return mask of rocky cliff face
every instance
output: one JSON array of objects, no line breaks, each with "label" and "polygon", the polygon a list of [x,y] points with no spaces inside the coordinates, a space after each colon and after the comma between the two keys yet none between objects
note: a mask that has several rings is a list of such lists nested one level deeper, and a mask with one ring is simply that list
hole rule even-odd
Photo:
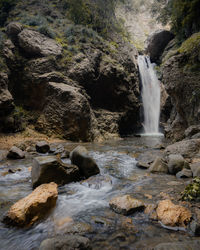
[{"label": "rocky cliff face", "polygon": [[[87,141],[130,133],[139,123],[139,82],[136,61],[137,51],[134,46],[119,39],[115,42],[103,38],[93,30],[81,25],[75,25],[67,19],[64,19],[64,13],[46,2],[35,1],[23,4],[20,0],[18,5],[11,11],[8,20],[18,22],[9,22],[3,34],[1,59],[0,63],[4,66],[0,78],[0,95],[2,95],[0,106],[0,114],[2,121],[8,119],[11,124],[3,124],[0,129],[10,131],[9,126],[12,127],[12,132],[24,128],[17,119],[22,116],[21,123],[33,124],[36,129],[49,135],[54,134],[60,135],[67,139]],[[45,22],[48,26],[38,26],[40,22]],[[18,14],[23,7],[23,12]]]},{"label": "rocky cliff face", "polygon": [[200,74],[199,70],[200,66],[200,49],[199,45],[200,41],[200,33],[195,33],[180,46],[177,46],[175,41],[170,42],[162,56],[162,65],[163,81],[165,85],[167,91],[170,96],[172,101],[173,107],[169,121],[168,120],[167,133],[168,137],[174,138],[175,140],[179,140],[183,138],[185,129],[190,126],[199,124],[200,114],[200,89],[199,85],[200,79]]}]

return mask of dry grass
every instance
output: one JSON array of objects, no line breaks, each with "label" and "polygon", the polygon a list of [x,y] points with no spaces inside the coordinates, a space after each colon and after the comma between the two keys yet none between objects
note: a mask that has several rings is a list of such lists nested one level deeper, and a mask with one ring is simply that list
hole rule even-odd
[{"label": "dry grass", "polygon": [[27,127],[26,130],[20,133],[12,134],[0,134],[0,150],[6,150],[10,149],[13,145],[23,143],[29,141],[35,142],[39,140],[44,140],[50,142],[61,142],[65,141],[58,138],[51,136],[53,137],[47,137],[49,136],[40,133],[36,131],[32,128],[31,127]]}]

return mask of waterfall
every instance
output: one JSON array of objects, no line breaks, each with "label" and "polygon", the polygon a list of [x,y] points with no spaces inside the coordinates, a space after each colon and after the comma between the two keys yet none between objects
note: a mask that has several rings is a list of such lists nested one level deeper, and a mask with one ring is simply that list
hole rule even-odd
[{"label": "waterfall", "polygon": [[142,84],[142,99],[144,111],[144,121],[143,125],[145,133],[146,134],[159,134],[159,130],[160,108],[160,85],[155,72],[154,69],[153,65],[150,60],[151,59],[147,56],[139,56],[138,59],[139,70]]}]

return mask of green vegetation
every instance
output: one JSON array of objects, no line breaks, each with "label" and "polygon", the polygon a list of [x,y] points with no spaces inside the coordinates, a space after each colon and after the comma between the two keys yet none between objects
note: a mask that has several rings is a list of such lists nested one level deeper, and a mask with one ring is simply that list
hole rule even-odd
[{"label": "green vegetation", "polygon": [[182,194],[182,200],[195,201],[200,201],[200,179],[199,177],[195,177],[197,178],[194,178],[192,183],[187,186]]},{"label": "green vegetation", "polygon": [[15,5],[17,1],[18,0],[0,0],[0,27],[2,27],[6,21],[8,17],[8,15],[10,11]]},{"label": "green vegetation", "polygon": [[182,41],[190,36],[194,33],[200,31],[200,17],[199,13],[200,7],[200,0],[169,0],[171,1],[165,0],[154,0],[154,2],[152,6],[152,11],[153,15],[157,16],[157,20],[162,22],[164,24],[170,23],[172,31],[176,34],[178,38]]}]

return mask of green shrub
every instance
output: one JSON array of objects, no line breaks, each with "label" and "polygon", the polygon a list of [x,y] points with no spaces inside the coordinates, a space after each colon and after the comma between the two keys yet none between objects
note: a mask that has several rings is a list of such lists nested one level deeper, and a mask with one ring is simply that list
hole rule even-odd
[{"label": "green shrub", "polygon": [[56,35],[56,34],[52,29],[45,25],[41,25],[43,26],[39,26],[37,30],[42,34],[50,38],[55,39]]},{"label": "green shrub", "polygon": [[8,17],[8,15],[10,11],[15,5],[17,2],[17,0],[0,0],[0,26],[3,26],[5,23]]},{"label": "green shrub", "polygon": [[33,16],[26,16],[23,18],[22,18],[21,22],[26,25],[31,26],[39,26],[46,25],[47,23],[47,21],[45,17],[38,14],[39,15]]}]

